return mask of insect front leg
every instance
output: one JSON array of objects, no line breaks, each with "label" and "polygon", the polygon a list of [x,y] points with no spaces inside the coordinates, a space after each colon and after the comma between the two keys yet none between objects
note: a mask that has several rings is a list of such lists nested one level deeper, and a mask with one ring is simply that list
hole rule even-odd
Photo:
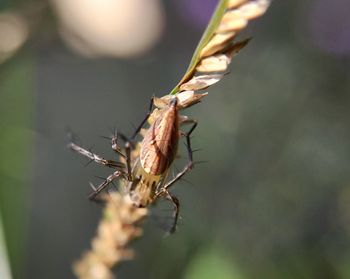
[{"label": "insect front leg", "polygon": [[[127,174],[127,178],[130,182],[132,180],[131,169],[131,148],[135,146],[134,142],[133,141],[144,125],[149,118],[153,111],[154,97],[152,97],[150,101],[149,108],[149,109],[145,117],[136,129],[131,137],[132,138],[129,138],[123,134],[119,133],[115,133],[115,134],[112,138],[112,149],[126,159],[126,163]],[[118,134],[125,143],[125,154],[122,153],[120,147],[117,142],[118,142]]]},{"label": "insect front leg", "polygon": [[145,117],[136,129],[130,139],[133,140],[137,135],[140,131],[141,129],[144,125],[152,113],[153,110],[154,98],[153,96],[150,101],[149,109]]},{"label": "insect front leg", "polygon": [[187,133],[183,133],[186,138],[186,146],[188,154],[188,158],[189,160],[185,167],[184,167],[182,171],[181,171],[171,180],[165,184],[165,185],[161,188],[166,190],[167,189],[171,186],[183,176],[190,170],[193,168],[193,152],[191,146],[191,139],[190,137],[192,132],[193,132],[197,125],[198,124],[197,121],[190,119],[186,119],[186,122],[184,122],[185,124],[190,123],[192,123],[192,127],[190,129]]}]

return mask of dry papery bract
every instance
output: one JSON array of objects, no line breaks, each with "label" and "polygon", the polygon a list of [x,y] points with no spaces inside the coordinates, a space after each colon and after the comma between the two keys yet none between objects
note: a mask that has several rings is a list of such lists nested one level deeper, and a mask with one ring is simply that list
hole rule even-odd
[{"label": "dry papery bract", "polygon": [[198,62],[192,73],[183,83],[179,84],[179,91],[190,90],[196,91],[204,89],[218,82],[225,74],[232,58],[247,44],[248,40],[244,40],[239,42],[233,43],[233,39],[237,36],[239,32],[246,27],[249,21],[258,17],[264,14],[270,4],[270,0],[257,0],[253,1],[243,0],[232,0],[228,2],[227,7],[219,24],[213,35],[205,46],[201,50],[199,54]]}]

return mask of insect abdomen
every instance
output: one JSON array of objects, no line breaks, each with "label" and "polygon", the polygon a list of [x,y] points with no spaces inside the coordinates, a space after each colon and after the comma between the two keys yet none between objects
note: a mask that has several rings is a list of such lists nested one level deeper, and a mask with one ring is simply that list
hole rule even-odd
[{"label": "insect abdomen", "polygon": [[134,179],[130,182],[129,187],[129,195],[131,199],[135,206],[140,207],[145,207],[153,202],[156,197],[156,192],[158,185],[161,181],[162,177],[161,175],[157,176],[146,173],[144,169],[141,166],[139,161],[137,161],[134,167],[133,174]]}]

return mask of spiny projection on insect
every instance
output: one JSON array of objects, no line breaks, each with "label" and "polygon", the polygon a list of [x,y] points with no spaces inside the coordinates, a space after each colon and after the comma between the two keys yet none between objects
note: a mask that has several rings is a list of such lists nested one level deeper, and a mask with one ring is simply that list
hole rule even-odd
[{"label": "spiny projection on insect", "polygon": [[[68,143],[69,148],[89,158],[96,163],[115,169],[101,184],[96,187],[91,184],[93,191],[88,198],[95,199],[110,183],[121,177],[122,190],[131,200],[136,207],[146,207],[162,197],[170,201],[174,207],[174,218],[170,232],[175,232],[179,211],[179,201],[168,189],[187,172],[193,168],[193,154],[190,135],[198,125],[196,121],[180,114],[182,110],[199,102],[208,93],[199,93],[219,81],[225,75],[232,58],[247,44],[249,40],[235,42],[234,40],[238,33],[247,26],[248,22],[264,14],[270,4],[270,0],[224,0],[220,1],[208,26],[201,39],[184,76],[170,93],[160,98],[152,97],[149,112],[131,137],[129,138],[121,134],[115,134],[111,139],[112,149],[120,156],[120,161],[108,160],[83,148],[72,142]],[[188,162],[181,171],[176,174],[173,178],[169,179],[169,171],[177,154],[179,138],[185,137],[188,157]],[[183,125],[191,125],[186,133],[180,129]],[[135,141],[138,135],[144,136],[142,141]],[[149,126],[147,130],[143,128],[148,121]],[[120,138],[124,143],[123,147],[119,144]]]}]

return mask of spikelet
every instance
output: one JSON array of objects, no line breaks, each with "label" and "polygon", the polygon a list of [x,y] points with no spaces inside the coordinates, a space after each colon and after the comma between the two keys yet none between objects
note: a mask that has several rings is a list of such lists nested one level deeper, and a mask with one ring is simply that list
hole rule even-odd
[{"label": "spikelet", "polygon": [[128,197],[117,192],[104,196],[106,203],[104,211],[104,215],[98,226],[97,234],[91,242],[92,246],[90,250],[84,253],[80,260],[74,263],[73,269],[76,276],[81,279],[113,279],[115,277],[111,269],[120,262],[126,260],[133,258],[134,253],[128,246],[129,242],[142,234],[142,230],[138,225],[141,220],[147,215],[147,208],[138,208],[134,206]]},{"label": "spikelet", "polygon": [[217,8],[213,17],[217,18],[218,14],[222,16],[219,21],[211,23],[205,33],[193,57],[190,65],[185,75],[176,87],[172,90],[171,94],[176,94],[179,92],[190,90],[191,91],[203,90],[216,83],[224,76],[233,57],[248,43],[249,39],[238,42],[233,42],[239,32],[245,28],[250,20],[257,18],[264,14],[270,4],[270,0],[228,0],[226,1],[221,1]]}]

